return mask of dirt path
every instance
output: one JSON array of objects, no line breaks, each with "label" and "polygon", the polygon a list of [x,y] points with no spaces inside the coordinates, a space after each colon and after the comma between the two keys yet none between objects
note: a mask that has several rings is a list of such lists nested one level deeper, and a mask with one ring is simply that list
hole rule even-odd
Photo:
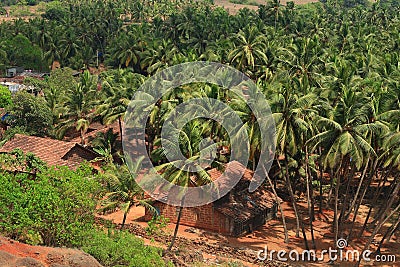
[{"label": "dirt path", "polygon": [[23,20],[27,21],[36,17],[43,13],[44,12],[39,12],[39,6],[38,5],[34,6],[28,6],[29,13],[31,13],[31,15],[27,16],[22,16],[16,17],[9,13],[13,13],[11,11],[11,7],[7,6],[3,8],[8,12],[9,16],[5,15],[0,15],[0,22],[7,21],[11,21],[19,19],[23,19]]},{"label": "dirt path", "polygon": [[[243,8],[248,8],[252,10],[257,10],[259,6],[255,5],[241,4],[237,4],[229,2],[229,0],[214,0],[214,5],[223,7],[228,10],[229,14],[236,14],[238,10],[242,9]],[[294,0],[292,1],[296,4],[305,4],[309,3],[318,2],[318,0]],[[265,5],[267,1],[263,0],[252,0],[251,2],[257,3],[257,4],[261,5]],[[285,5],[286,3],[290,1],[291,0],[281,0],[281,4]]]}]

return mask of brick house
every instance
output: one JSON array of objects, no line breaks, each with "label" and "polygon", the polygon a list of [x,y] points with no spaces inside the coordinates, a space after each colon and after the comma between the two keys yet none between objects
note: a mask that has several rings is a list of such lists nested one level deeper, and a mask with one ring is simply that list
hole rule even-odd
[{"label": "brick house", "polygon": [[[244,174],[239,182],[230,192],[220,199],[212,203],[197,207],[183,208],[180,224],[208,230],[231,236],[239,236],[251,232],[256,228],[264,224],[269,220],[276,216],[277,208],[277,203],[273,194],[263,188],[258,188],[255,192],[249,193],[248,188],[253,175],[252,171],[246,168],[238,162],[229,162],[230,168],[237,169],[241,168]],[[159,212],[163,216],[169,219],[171,223],[176,223],[179,211],[179,207],[169,205],[158,201],[154,201],[153,205]],[[222,172],[216,169],[212,169],[208,171],[212,180],[216,180],[221,176]],[[146,208],[145,219],[147,221],[151,220],[154,215]]]},{"label": "brick house", "polygon": [[[3,145],[0,149],[0,153],[8,153],[17,148],[21,149],[24,153],[31,152],[50,166],[66,166],[72,169],[76,169],[79,165],[85,161],[91,161],[100,156],[99,154],[77,143],[72,142],[68,142],[46,138],[16,134],[15,136]],[[93,163],[92,165],[95,167],[99,164]]]}]

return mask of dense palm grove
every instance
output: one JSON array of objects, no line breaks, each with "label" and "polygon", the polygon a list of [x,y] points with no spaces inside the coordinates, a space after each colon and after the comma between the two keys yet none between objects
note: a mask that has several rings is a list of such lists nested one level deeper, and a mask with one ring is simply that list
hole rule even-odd
[{"label": "dense palm grove", "polygon": [[[52,79],[42,82],[31,80],[35,87],[43,90],[51,120],[44,134],[61,138],[71,128],[80,132],[84,143],[84,134],[91,122],[100,121],[107,124],[122,120],[127,106],[135,91],[149,76],[166,67],[190,61],[212,61],[231,65],[243,72],[256,82],[268,100],[276,123],[276,159],[270,172],[269,186],[281,196],[288,195],[296,214],[298,236],[300,230],[313,232],[312,223],[315,213],[328,209],[334,210],[333,227],[334,239],[344,238],[350,241],[371,231],[365,247],[369,247],[377,233],[381,234],[380,245],[389,240],[399,228],[400,156],[400,34],[399,21],[400,7],[398,1],[379,1],[375,3],[361,3],[350,1],[333,1],[296,6],[292,2],[282,6],[277,0],[260,6],[258,11],[243,9],[233,16],[225,10],[200,1],[83,1],[59,4],[53,2],[42,16],[28,21],[3,22],[0,26],[0,62],[3,66],[27,64],[38,70],[57,60],[64,67],[78,69],[105,64],[109,69],[97,77],[86,72],[76,80],[58,70],[62,84]],[[149,126],[149,142],[157,142],[160,137],[157,125],[161,125],[166,111],[178,103],[165,100],[167,104],[158,106],[156,118]],[[213,95],[217,98],[225,98],[211,87],[194,88],[180,91],[163,100],[182,99],[192,90],[208,96]],[[257,134],[249,108],[239,107],[238,112],[252,134]],[[224,132],[213,133],[196,120],[186,135],[196,131],[215,139]],[[259,138],[253,137],[251,144],[253,156],[248,167],[252,168],[260,153]],[[366,205],[369,211],[363,226],[354,229],[361,205]],[[297,196],[305,196],[308,204],[308,214],[303,214],[297,204]],[[156,148],[153,152],[155,162],[163,163]],[[190,157],[200,152],[190,148]],[[101,85],[101,93],[97,93],[99,81]],[[193,148],[198,147],[194,138]],[[315,247],[313,235],[311,245]]]}]

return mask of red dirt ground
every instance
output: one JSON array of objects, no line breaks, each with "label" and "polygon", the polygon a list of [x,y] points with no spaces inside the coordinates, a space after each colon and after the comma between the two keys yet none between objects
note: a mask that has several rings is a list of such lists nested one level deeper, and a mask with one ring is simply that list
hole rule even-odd
[{"label": "red dirt ground", "polygon": [[[217,6],[225,7],[223,8],[227,9],[230,14],[236,14],[238,10],[239,10],[246,7],[252,10],[257,10],[259,6],[253,5],[249,5],[237,4],[229,2],[229,0],[214,0],[214,4]],[[305,4],[314,2],[318,2],[318,0],[294,0],[292,1],[296,4]],[[266,0],[253,0],[253,2],[255,2],[259,4],[266,4]],[[289,0],[281,0],[281,4],[285,5]]]},{"label": "red dirt ground", "polygon": [[[242,249],[249,249],[256,252],[268,245],[268,250],[279,250],[283,249],[287,251],[294,249],[301,253],[305,248],[304,241],[300,232],[300,238],[295,238],[295,218],[290,203],[284,202],[283,207],[289,233],[290,244],[283,243],[284,235],[283,228],[281,220],[272,220],[252,233],[238,238],[228,237],[198,229],[181,225],[179,229],[178,236],[192,240],[202,240],[208,243],[219,244],[225,244]],[[333,243],[333,234],[331,233],[333,212],[325,210],[322,216],[317,213],[316,220],[313,224],[317,250],[326,249],[330,247],[334,248]],[[378,264],[377,262],[369,263],[365,263],[361,266],[400,266],[400,236],[394,236],[391,241],[382,248],[382,254],[396,254],[397,263]],[[127,224],[137,224],[144,228],[148,224],[143,221],[144,207],[135,207],[129,214],[127,220]],[[355,249],[361,252],[367,238],[370,233],[366,233],[357,243],[351,242],[345,250]],[[123,216],[122,212],[118,211],[111,214],[100,216],[102,218],[113,221],[115,223],[121,223]],[[315,263],[299,263],[290,262],[294,266],[327,266],[327,256],[325,262]],[[169,223],[165,231],[172,235],[175,225]],[[299,203],[306,220],[306,203]],[[203,258],[217,257],[216,255],[210,254],[203,251]],[[306,224],[306,234],[309,240],[309,244],[311,247],[311,237]],[[354,263],[341,262],[339,266],[354,266]],[[356,230],[362,224],[362,218],[359,218]],[[145,243],[155,245],[166,246],[153,243],[145,239]],[[247,262],[245,266],[259,266]],[[377,248],[373,244],[370,249],[373,251]],[[381,236],[377,235],[375,239],[379,241]]]}]

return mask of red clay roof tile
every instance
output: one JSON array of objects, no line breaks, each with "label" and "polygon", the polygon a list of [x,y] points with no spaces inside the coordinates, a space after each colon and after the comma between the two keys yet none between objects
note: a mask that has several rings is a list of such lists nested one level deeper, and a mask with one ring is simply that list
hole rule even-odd
[{"label": "red clay roof tile", "polygon": [[[6,153],[18,148],[25,152],[30,152],[34,154],[49,165],[52,166],[67,166],[72,168],[77,165],[76,160],[72,161],[62,158],[78,144],[73,142],[68,142],[46,138],[16,134],[13,138],[4,144],[0,149],[0,153]],[[82,158],[82,162],[85,160]]]}]

